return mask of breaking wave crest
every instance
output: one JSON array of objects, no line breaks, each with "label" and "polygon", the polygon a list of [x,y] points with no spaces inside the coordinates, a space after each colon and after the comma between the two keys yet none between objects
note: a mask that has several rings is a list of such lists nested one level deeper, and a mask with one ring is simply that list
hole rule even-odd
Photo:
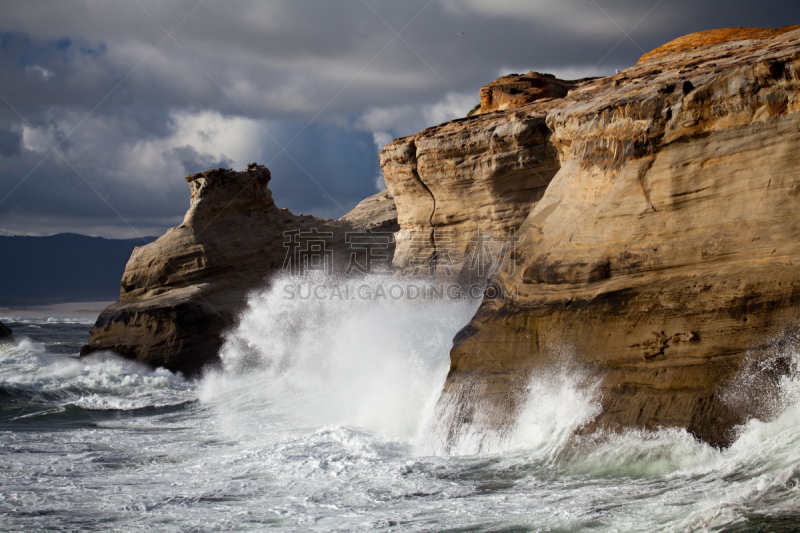
[{"label": "breaking wave crest", "polygon": [[[453,335],[474,315],[477,300],[366,299],[285,299],[288,280],[276,280],[271,287],[252,294],[237,326],[226,334],[221,367],[195,382],[162,370],[152,370],[110,355],[78,359],[76,354],[86,327],[64,337],[61,329],[78,325],[35,322],[54,339],[47,345],[24,339],[0,346],[0,482],[14,498],[0,500],[0,509],[12,529],[77,529],[76,524],[102,527],[111,519],[125,530],[147,525],[156,530],[186,529],[319,531],[340,530],[549,530],[644,531],[793,530],[800,518],[800,351],[790,338],[771,357],[757,359],[728,388],[731,403],[759,390],[770,396],[760,403],[759,419],[742,424],[732,445],[723,451],[701,443],[681,429],[587,434],[586,425],[597,414],[601,399],[595,376],[579,371],[566,349],[562,365],[532,373],[511,411],[476,401],[487,392],[450,387],[442,397]],[[375,291],[382,280],[364,279]]]},{"label": "breaking wave crest", "polygon": [[[737,454],[738,449],[776,426],[790,432],[800,421],[792,414],[800,410],[800,380],[796,371],[781,378],[781,412],[767,422],[752,421],[739,430],[739,437],[730,449],[722,452],[699,442],[683,430],[635,431],[573,438],[576,430],[592,420],[600,411],[597,381],[571,364],[568,354],[559,368],[535,372],[521,394],[512,423],[500,428],[496,421],[503,416],[489,405],[475,405],[468,423],[451,424],[458,412],[478,391],[451,390],[439,401],[449,366],[449,354],[453,335],[471,319],[479,303],[473,299],[428,301],[385,298],[291,298],[287,286],[298,281],[294,278],[275,279],[270,287],[251,294],[237,327],[228,333],[221,352],[222,369],[208,374],[199,387],[200,401],[226,413],[226,424],[237,434],[249,434],[257,427],[267,428],[300,423],[308,427],[353,427],[412,442],[420,455],[453,455],[500,454],[522,452],[548,462],[561,461],[575,472],[596,471],[637,476],[656,475],[702,466]],[[342,289],[354,293],[358,286],[369,284],[373,295],[386,278],[375,277],[344,282]],[[323,284],[327,281],[313,278],[309,281]],[[797,361],[797,349],[790,354]]]},{"label": "breaking wave crest", "polygon": [[35,414],[37,404],[51,410],[62,410],[70,406],[91,410],[129,410],[178,404],[190,400],[191,385],[181,377],[163,369],[153,370],[109,353],[101,354],[83,359],[50,353],[47,346],[23,337],[12,343],[0,343],[0,364],[4,370],[0,374],[0,390],[5,402],[17,403],[22,402]]},{"label": "breaking wave crest", "polygon": [[[208,374],[201,385],[200,399],[228,412],[228,423],[242,431],[252,431],[256,418],[262,426],[271,427],[279,420],[299,421],[310,426],[345,426],[362,428],[390,437],[412,439],[417,437],[423,421],[430,415],[449,369],[449,354],[454,334],[470,320],[480,302],[473,300],[393,298],[384,278],[374,277],[340,283],[341,294],[349,294],[352,298],[330,298],[331,291],[318,291],[324,298],[297,298],[287,288],[298,282],[293,277],[275,280],[271,287],[251,294],[237,327],[227,335],[221,351],[223,371]],[[409,284],[392,280],[395,295],[408,294]],[[237,422],[236,412],[246,412],[248,416]],[[311,279],[323,285],[327,281]]]},{"label": "breaking wave crest", "polygon": [[527,385],[519,393],[516,406],[494,405],[486,400],[489,395],[472,385],[469,391],[460,383],[445,391],[436,408],[436,413],[431,421],[420,451],[434,455],[456,455],[499,454],[524,451],[538,460],[553,461],[565,448],[576,430],[594,418],[600,411],[597,382],[589,375],[565,364],[558,367],[538,370],[529,377]]}]

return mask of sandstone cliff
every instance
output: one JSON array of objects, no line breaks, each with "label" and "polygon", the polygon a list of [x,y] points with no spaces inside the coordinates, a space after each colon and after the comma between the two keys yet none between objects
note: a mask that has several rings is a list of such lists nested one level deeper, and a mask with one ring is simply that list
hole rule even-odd
[{"label": "sandstone cliff", "polygon": [[639,64],[651,61],[663,56],[711,45],[727,42],[750,40],[761,40],[778,36],[799,29],[800,25],[795,25],[778,28],[744,28],[738,27],[707,30],[693,33],[676,39],[643,55],[638,62]]},{"label": "sandstone cliff", "polygon": [[346,222],[358,227],[362,227],[373,231],[390,232],[394,233],[399,230],[397,210],[394,200],[390,192],[386,189],[362,201],[350,212],[340,218],[340,221]]},{"label": "sandstone cliff", "polygon": [[796,326],[800,304],[800,101],[800,31],[761,32],[745,29],[701,46],[668,45],[617,75],[584,83],[563,96],[451,122],[390,144],[380,155],[385,177],[397,204],[401,228],[394,262],[406,267],[413,258],[406,232],[415,230],[430,240],[429,250],[436,250],[436,231],[454,230],[449,238],[463,252],[478,228],[499,232],[518,226],[515,260],[496,277],[502,287],[512,287],[516,300],[485,300],[471,324],[457,336],[451,355],[451,369],[441,402],[462,406],[452,412],[451,431],[483,410],[496,425],[509,423],[529,375],[569,360],[601,381],[602,412],[594,422],[600,428],[682,426],[709,442],[724,445],[731,437],[730,429],[751,413],[721,400],[729,379],[749,361],[766,358],[774,341]]},{"label": "sandstone cliff", "polygon": [[513,74],[500,78],[481,89],[481,107],[477,114],[427,129],[418,134],[394,140],[380,152],[380,162],[388,189],[395,199],[401,231],[397,234],[396,266],[406,273],[445,275],[462,280],[479,280],[497,262],[499,253],[539,200],[561,165],[558,151],[548,140],[551,133],[546,124],[547,114],[561,105],[560,101],[569,91],[590,83],[592,79],[565,81],[548,74],[530,72],[524,75]]},{"label": "sandstone cliff", "polygon": [[[120,299],[100,316],[85,353],[107,348],[152,365],[193,372],[216,357],[221,331],[230,324],[247,291],[281,269],[286,256],[285,232],[330,231],[335,252],[345,256],[344,234],[354,229],[397,230],[394,264],[407,273],[493,278],[504,298],[486,298],[472,322],[455,338],[450,371],[439,406],[453,435],[467,422],[482,419],[498,427],[510,424],[530,375],[566,364],[599,383],[602,410],[590,428],[681,426],[715,445],[730,442],[731,428],[753,412],[753,403],[723,401],[732,377],[750,363],[766,360],[787,331],[794,329],[800,304],[800,219],[800,132],[800,29],[749,29],[707,31],[674,41],[643,57],[637,65],[611,77],[567,82],[534,73],[499,80],[482,92],[482,112],[392,142],[379,154],[388,190],[369,198],[339,221],[297,216],[275,207],[268,189],[269,171],[256,165],[241,173],[219,170],[191,176],[192,206],[183,224],[132,255],[123,278]],[[484,250],[487,236],[507,248]]]},{"label": "sandstone cliff", "polygon": [[531,71],[523,75],[511,74],[504,76],[481,88],[480,93],[480,107],[476,112],[480,114],[501,110],[511,109],[546,98],[563,98],[570,91],[588,80],[567,81],[561,80],[550,74],[544,74]]},{"label": "sandstone cliff", "polygon": [[380,153],[380,162],[388,188],[396,202],[400,229],[396,237],[395,265],[425,275],[432,269],[447,270],[455,277],[475,250],[474,239],[480,230],[487,236],[500,237],[508,235],[509,230],[519,227],[559,169],[560,163],[555,146],[546,142],[549,134],[545,121],[547,110],[555,106],[555,100],[549,99],[533,112],[509,112],[478,115],[430,128],[418,134],[393,141]]},{"label": "sandstone cliff", "polygon": [[[394,231],[396,222],[394,204],[385,191],[365,200],[341,221],[298,215],[275,206],[268,185],[271,175],[266,167],[252,164],[243,172],[219,169],[187,176],[191,191],[191,205],[182,223],[151,244],[134,250],[123,274],[119,299],[99,316],[81,355],[108,350],[149,365],[192,374],[199,372],[204,365],[216,361],[222,332],[233,324],[248,291],[267,284],[269,275],[298,268],[324,267],[324,261],[329,260],[333,272],[341,272],[348,264],[351,250],[345,241],[347,232],[376,231]],[[332,254],[286,255],[310,242],[318,244]],[[312,261],[311,267],[297,264],[297,260]]]}]

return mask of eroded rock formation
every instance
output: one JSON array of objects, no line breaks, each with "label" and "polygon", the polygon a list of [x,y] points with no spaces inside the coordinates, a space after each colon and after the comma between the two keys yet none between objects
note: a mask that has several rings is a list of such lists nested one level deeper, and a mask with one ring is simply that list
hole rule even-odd
[{"label": "eroded rock formation", "polygon": [[749,40],[761,40],[778,36],[799,29],[800,25],[795,25],[778,28],[748,28],[736,27],[707,30],[693,33],[676,39],[643,55],[638,62],[640,64],[673,54],[720,43]]},{"label": "eroded rock formation", "polygon": [[100,316],[86,352],[108,348],[152,365],[193,372],[216,357],[221,331],[230,324],[247,291],[281,268],[286,256],[285,231],[328,231],[334,235],[331,247],[347,255],[342,236],[351,229],[397,230],[394,265],[407,272],[469,276],[483,235],[504,238],[514,252],[491,271],[504,298],[486,298],[473,320],[455,339],[450,370],[440,405],[459,406],[449,412],[452,433],[469,420],[484,419],[501,428],[512,421],[528,380],[536,372],[569,366],[599,385],[602,410],[590,428],[683,427],[710,443],[729,443],[732,427],[751,414],[747,402],[727,403],[722,398],[731,378],[751,361],[763,361],[784,334],[795,327],[800,306],[800,114],[800,29],[767,30],[738,28],[687,35],[644,56],[637,65],[609,78],[565,82],[539,74],[502,78],[482,91],[482,112],[392,142],[379,154],[388,190],[369,198],[339,221],[297,216],[275,207],[268,189],[269,171],[256,165],[241,173],[219,170],[189,177],[193,204],[183,224],[154,243],[135,251],[126,269],[119,301]]},{"label": "eroded rock formation", "polygon": [[358,227],[362,227],[373,231],[390,232],[397,232],[400,228],[398,222],[397,209],[393,198],[390,192],[386,189],[362,201],[351,211],[339,219]]},{"label": "eroded rock formation", "polygon": [[[519,228],[514,267],[499,273],[498,282],[515,290],[516,300],[485,300],[472,322],[455,340],[444,396],[468,403],[451,423],[474,418],[476,409],[491,409],[497,424],[509,423],[530,374],[570,361],[600,381],[602,410],[593,427],[684,427],[709,443],[729,443],[732,427],[750,414],[721,400],[727,382],[748,361],[768,357],[772,344],[796,325],[800,306],[800,157],[800,29],[765,38],[727,41],[687,47],[667,45],[620,74],[583,84],[560,100],[546,100],[425,131],[411,141],[397,141],[382,154],[388,181],[397,201],[401,228],[423,227],[430,213],[464,213],[461,228],[486,218],[471,196],[446,195],[456,184],[475,184],[499,153],[520,173],[529,154],[545,154],[536,159],[549,169],[539,192],[528,195],[534,206]],[[535,133],[520,143],[496,133],[536,123]],[[433,132],[460,131],[458,141],[441,134],[433,143]],[[429,219],[433,227],[456,220],[454,216]],[[408,211],[405,195],[425,198]],[[395,161],[412,162],[416,154],[417,174]],[[404,259],[405,250],[399,242],[396,261]],[[438,169],[437,180],[425,179]],[[510,211],[522,217],[525,208]]]},{"label": "eroded rock formation", "polygon": [[[512,111],[474,116],[427,129],[419,134],[394,140],[380,154],[380,162],[388,188],[396,202],[401,230],[396,237],[395,266],[427,274],[429,266],[435,266],[437,251],[440,255],[439,269],[449,268],[455,277],[475,250],[475,239],[481,232],[488,236],[504,236],[520,225],[542,196],[547,186],[561,166],[555,146],[546,142],[550,134],[545,122],[547,110],[556,106],[551,98],[533,112]],[[450,260],[440,260],[445,252]]]},{"label": "eroded rock formation", "polygon": [[120,298],[99,316],[82,355],[106,349],[149,365],[192,374],[199,372],[205,364],[216,361],[222,332],[233,324],[248,291],[266,284],[270,275],[299,266],[287,264],[287,260],[304,258],[286,255],[312,238],[330,252],[331,267],[335,272],[346,268],[352,251],[345,241],[347,232],[369,230],[392,231],[395,223],[393,202],[386,192],[368,198],[340,221],[293,214],[275,206],[268,185],[270,173],[266,167],[252,164],[243,172],[219,169],[187,176],[191,191],[191,205],[182,223],[151,244],[135,249],[122,276]]},{"label": "eroded rock formation", "polygon": [[512,74],[501,77],[481,88],[480,93],[480,106],[476,113],[482,114],[500,110],[512,109],[546,98],[562,98],[567,95],[570,90],[584,83],[589,80],[568,81],[559,79],[551,74],[545,74],[532,71],[522,75]]}]

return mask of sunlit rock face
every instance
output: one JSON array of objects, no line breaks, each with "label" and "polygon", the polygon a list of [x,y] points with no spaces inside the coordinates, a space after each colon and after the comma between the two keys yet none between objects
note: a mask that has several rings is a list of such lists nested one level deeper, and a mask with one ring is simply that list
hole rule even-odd
[{"label": "sunlit rock face", "polygon": [[[388,188],[396,202],[400,229],[396,241],[395,265],[402,270],[419,270],[420,265],[436,265],[435,255],[439,252],[438,270],[450,269],[453,277],[463,270],[475,250],[475,239],[482,231],[483,235],[500,237],[519,227],[539,200],[560,166],[557,149],[549,140],[551,134],[546,125],[546,108],[555,104],[552,100],[533,111],[508,111],[474,116],[428,129],[416,135],[395,140],[380,153],[381,165]],[[441,252],[446,252],[449,260],[443,262]]]},{"label": "sunlit rock face", "polygon": [[649,62],[658,59],[706,46],[729,42],[751,40],[762,40],[782,35],[795,30],[800,29],[800,25],[794,25],[777,28],[747,28],[737,27],[714,29],[697,32],[678,38],[647,53],[639,59],[638,64]]},{"label": "sunlit rock face", "polygon": [[[569,81],[531,71],[524,75],[514,74],[504,76],[482,88],[480,109],[466,118],[429,128],[418,134],[394,140],[380,152],[380,162],[388,189],[395,199],[401,231],[397,235],[396,266],[404,273],[420,273],[428,267],[427,272],[463,280],[477,277],[474,258],[481,253],[482,240],[508,241],[540,199],[561,164],[558,150],[550,138],[552,134],[546,123],[547,113],[558,108],[569,91],[590,83],[592,79]],[[501,245],[491,247],[491,254],[497,255]],[[497,262],[496,256],[483,262]]]},{"label": "sunlit rock face", "polygon": [[[217,360],[223,332],[232,327],[249,291],[267,285],[271,276],[289,271],[300,265],[287,264],[291,245],[299,238],[312,239],[323,248],[318,256],[329,250],[331,271],[341,272],[347,268],[352,250],[346,241],[348,232],[378,231],[391,234],[396,228],[395,204],[385,191],[366,200],[340,221],[295,214],[275,206],[268,186],[271,176],[267,167],[252,164],[242,173],[219,168],[186,177],[191,191],[191,204],[183,222],[152,243],[134,250],[122,276],[120,298],[100,315],[82,355],[106,349],[155,367],[196,374],[206,365]],[[385,253],[391,258],[394,244],[387,239]]]},{"label": "sunlit rock face", "polygon": [[[394,142],[380,155],[387,181],[397,203],[401,230],[453,228],[463,249],[470,230],[484,226],[498,230],[518,225],[514,264],[496,277],[499,284],[513,292],[508,299],[486,299],[469,326],[456,337],[444,398],[466,404],[450,422],[455,426],[471,419],[471,408],[491,406],[495,423],[502,424],[515,415],[519,393],[533,371],[568,361],[599,379],[602,408],[592,427],[612,428],[678,426],[716,445],[731,441],[731,428],[749,414],[746,402],[723,402],[730,378],[745,366],[767,358],[773,344],[796,325],[800,303],[800,110],[800,30],[766,32],[730,31],[725,38],[664,47],[618,75],[586,82],[563,96],[449,123]],[[399,238],[395,263],[406,261],[408,250]]]},{"label": "sunlit rock face", "polygon": [[[193,373],[216,359],[222,333],[233,323],[247,292],[283,270],[287,257],[286,232],[326,232],[338,266],[348,264],[347,232],[370,229],[396,235],[388,251],[401,274],[491,278],[495,284],[471,322],[455,338],[449,374],[439,406],[445,433],[459,434],[459,427],[476,421],[508,428],[533,373],[568,367],[601,399],[598,414],[588,429],[683,427],[710,443],[724,445],[732,439],[731,429],[755,411],[746,387],[732,391],[732,378],[743,371],[762,372],[758,384],[778,379],[785,363],[770,358],[776,345],[796,327],[800,297],[800,132],[798,89],[800,70],[800,29],[767,30],[735,28],[687,36],[644,56],[637,65],[610,77],[566,82],[534,73],[498,80],[482,92],[481,112],[391,142],[379,155],[388,190],[367,199],[339,221],[295,215],[275,207],[268,189],[269,171],[254,164],[243,172],[216,170],[189,177],[193,203],[183,223],[155,242],[134,252],[123,276],[120,299],[100,316],[85,352],[109,349],[152,365]],[[475,274],[475,256],[483,259],[482,236],[506,240],[508,256]]]},{"label": "sunlit rock face", "polygon": [[513,109],[532,102],[548,98],[562,98],[568,94],[569,90],[573,89],[588,81],[588,79],[571,81],[561,80],[550,74],[545,74],[532,71],[525,74],[511,74],[504,76],[481,88],[480,93],[480,107],[476,112],[480,114],[502,110]]}]

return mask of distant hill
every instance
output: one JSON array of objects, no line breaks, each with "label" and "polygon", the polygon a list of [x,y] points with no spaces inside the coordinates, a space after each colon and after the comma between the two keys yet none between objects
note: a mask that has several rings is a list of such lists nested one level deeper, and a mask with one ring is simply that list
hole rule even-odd
[{"label": "distant hill", "polygon": [[68,233],[44,237],[0,236],[0,306],[46,305],[67,302],[109,301],[119,298],[120,282],[124,268],[134,248],[152,242],[157,237],[147,237],[140,239],[114,240]]}]

